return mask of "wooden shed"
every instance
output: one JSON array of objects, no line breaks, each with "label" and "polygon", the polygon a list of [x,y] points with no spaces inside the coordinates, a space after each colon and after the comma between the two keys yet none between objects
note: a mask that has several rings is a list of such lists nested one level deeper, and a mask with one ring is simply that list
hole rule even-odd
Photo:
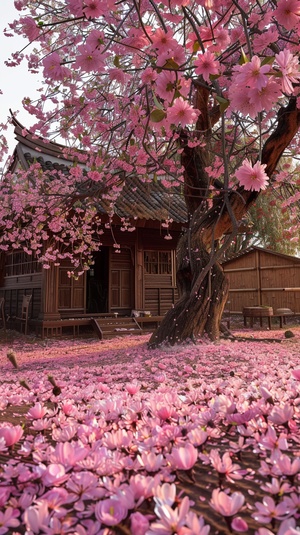
[{"label": "wooden shed", "polygon": [[278,253],[274,251],[258,247],[254,247],[228,260],[223,263],[223,268],[229,279],[230,287],[228,301],[228,308],[233,312],[237,312],[242,313],[243,307],[266,306],[272,307],[275,314],[278,309],[286,308],[290,309],[295,313],[300,313],[300,258]]},{"label": "wooden shed", "polygon": [[[147,312],[154,316],[161,316],[170,308],[177,298],[175,255],[176,247],[179,236],[186,223],[187,215],[184,199],[180,192],[164,188],[160,182],[141,183],[138,179],[133,179],[126,184],[117,203],[114,216],[109,218],[104,208],[100,218],[103,222],[104,233],[101,237],[102,246],[94,256],[94,264],[86,274],[77,279],[67,276],[72,267],[67,260],[62,261],[60,266],[53,266],[47,270],[42,269],[41,264],[21,250],[11,250],[2,255],[0,270],[0,296],[5,298],[5,312],[8,317],[20,316],[23,296],[32,295],[29,314],[32,325],[49,326],[62,319],[73,319],[104,314],[117,314],[121,316],[130,316],[134,310]],[[59,169],[66,173],[72,162],[65,159],[62,153],[63,148],[60,144],[46,142],[27,133],[23,135],[23,127],[14,119],[17,145],[13,155],[12,172],[19,166],[27,169],[32,162],[38,162],[43,170]],[[124,218],[132,228],[132,232],[124,231]],[[171,220],[168,229],[162,224],[167,218]],[[116,254],[114,246],[114,239],[121,247]]]}]

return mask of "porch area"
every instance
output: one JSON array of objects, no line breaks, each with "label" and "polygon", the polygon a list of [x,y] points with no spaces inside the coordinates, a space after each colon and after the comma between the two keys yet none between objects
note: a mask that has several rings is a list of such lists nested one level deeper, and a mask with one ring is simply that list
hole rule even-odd
[{"label": "porch area", "polygon": [[29,320],[29,329],[35,331],[36,335],[42,338],[59,337],[69,333],[73,334],[74,337],[82,334],[83,329],[88,330],[95,333],[100,340],[117,336],[144,334],[148,332],[152,332],[157,328],[163,317],[164,316],[141,316],[137,317],[127,316],[120,316],[115,313],[104,313],[102,314],[83,314],[77,317],[57,319],[53,320]]}]

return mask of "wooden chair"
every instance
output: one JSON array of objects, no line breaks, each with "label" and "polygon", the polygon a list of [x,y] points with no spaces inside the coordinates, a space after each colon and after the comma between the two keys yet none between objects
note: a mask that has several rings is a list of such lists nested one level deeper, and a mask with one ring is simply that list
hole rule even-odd
[{"label": "wooden chair", "polygon": [[3,326],[4,331],[6,331],[6,326],[5,309],[5,301],[4,297],[1,297],[0,300],[0,319],[2,320]]},{"label": "wooden chair", "polygon": [[21,333],[23,330],[23,324],[24,326],[24,334],[27,335],[28,324],[29,312],[30,303],[32,298],[32,295],[23,295],[22,306],[21,311],[21,315],[22,316],[15,318],[21,322]]}]

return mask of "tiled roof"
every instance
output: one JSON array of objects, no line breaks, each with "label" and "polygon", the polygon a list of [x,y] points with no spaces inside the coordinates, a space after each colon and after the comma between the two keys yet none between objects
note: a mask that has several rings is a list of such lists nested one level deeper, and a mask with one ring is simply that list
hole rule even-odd
[{"label": "tiled roof", "polygon": [[69,173],[69,169],[70,165],[67,165],[58,161],[53,161],[53,157],[52,159],[47,159],[47,157],[44,158],[44,157],[40,155],[36,155],[31,152],[24,152],[23,154],[26,161],[28,165],[29,166],[35,162],[38,162],[41,166],[44,171],[48,171],[52,172],[59,171],[66,175],[70,174]]},{"label": "tiled roof", "polygon": [[185,223],[187,220],[187,212],[183,196],[178,188],[172,188],[168,189],[163,186],[159,181],[155,182],[143,183],[137,177],[127,182],[116,204],[115,212],[120,217],[136,217],[140,219],[146,219],[163,220],[170,218],[179,223]]},{"label": "tiled roof", "polygon": [[[184,198],[179,188],[166,188],[161,184],[159,180],[150,182],[142,182],[137,177],[131,179],[125,185],[118,199],[114,208],[115,214],[121,218],[140,219],[163,221],[168,218],[173,220],[176,223],[185,223],[187,220],[187,212]],[[71,163],[58,155],[46,154],[37,147],[39,150],[29,147],[21,141],[17,146],[17,153],[23,165],[30,166],[34,161],[39,162],[43,170],[52,173],[59,172],[68,175]],[[109,204],[103,200],[99,199],[104,213],[108,211]]]}]

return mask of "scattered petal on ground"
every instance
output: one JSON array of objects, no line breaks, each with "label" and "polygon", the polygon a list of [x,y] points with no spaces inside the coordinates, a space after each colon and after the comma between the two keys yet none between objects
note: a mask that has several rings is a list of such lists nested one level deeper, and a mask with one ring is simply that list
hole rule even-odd
[{"label": "scattered petal on ground", "polygon": [[216,343],[201,341],[196,344],[147,350],[148,336],[127,337],[104,341],[90,339],[36,340],[20,337],[8,342],[2,339],[0,355],[0,533],[59,533],[88,534],[133,533],[145,535],[165,533],[212,535],[219,533],[244,532],[255,535],[263,531],[275,533],[300,524],[300,380],[300,328],[294,328],[295,338],[285,339],[283,330],[265,331],[242,330],[236,333],[239,337],[248,337],[247,341],[223,341]]}]

